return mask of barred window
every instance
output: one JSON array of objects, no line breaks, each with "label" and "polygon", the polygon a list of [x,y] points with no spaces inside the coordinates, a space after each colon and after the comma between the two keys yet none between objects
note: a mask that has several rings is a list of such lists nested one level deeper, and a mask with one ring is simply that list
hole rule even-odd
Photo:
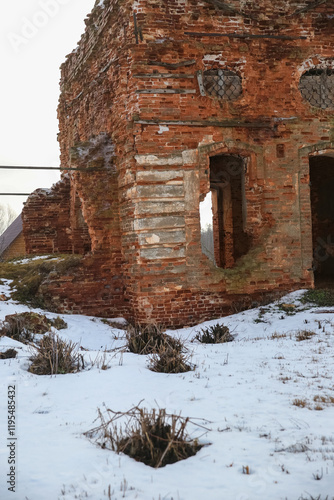
[{"label": "barred window", "polygon": [[301,94],[312,106],[323,109],[331,108],[334,109],[334,69],[328,68],[312,68],[303,74],[300,79],[299,88]]},{"label": "barred window", "polygon": [[206,95],[230,101],[236,100],[241,95],[242,91],[242,86],[241,77],[234,72],[230,70],[224,69],[212,69],[203,72],[203,86],[205,90]]}]

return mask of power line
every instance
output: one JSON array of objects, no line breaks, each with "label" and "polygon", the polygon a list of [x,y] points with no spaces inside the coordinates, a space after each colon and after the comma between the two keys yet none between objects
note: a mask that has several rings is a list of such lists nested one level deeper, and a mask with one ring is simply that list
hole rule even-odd
[{"label": "power line", "polygon": [[[65,168],[57,167],[35,166],[12,166],[0,165],[0,169],[19,170],[52,170],[61,172],[72,171],[89,172],[93,170],[99,170],[96,168],[88,167],[83,169],[81,168]],[[0,196],[29,196],[33,193],[0,193]]]},{"label": "power line", "polygon": [[[21,166],[10,166],[0,165],[0,169],[21,170],[54,170],[61,171],[60,167],[47,167]],[[31,195],[31,193],[0,193],[0,196],[24,196],[26,197]],[[68,169],[71,170],[75,170],[73,169]]]},{"label": "power line", "polygon": [[0,169],[7,169],[26,170],[48,170],[67,171],[85,171],[89,168],[85,169],[69,168],[53,167],[37,166],[39,167],[33,166],[8,166],[0,165]]}]

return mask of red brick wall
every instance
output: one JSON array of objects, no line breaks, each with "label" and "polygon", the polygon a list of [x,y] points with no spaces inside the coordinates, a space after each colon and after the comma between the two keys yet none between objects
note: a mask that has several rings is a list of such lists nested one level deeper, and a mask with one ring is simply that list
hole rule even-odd
[{"label": "red brick wall", "polygon": [[[72,198],[78,194],[84,219],[87,224],[96,271],[100,265],[99,256],[107,256],[111,272],[122,276],[122,307],[129,318],[142,321],[157,321],[173,325],[188,324],[225,312],[238,297],[242,301],[266,292],[312,285],[312,226],[309,181],[309,155],[317,151],[334,152],[333,110],[313,108],[302,97],[298,87],[302,73],[313,66],[333,66],[333,4],[329,2],[314,7],[312,0],[242,2],[235,0],[228,2],[237,12],[229,13],[207,1],[183,0],[105,0],[104,8],[96,7],[87,22],[87,29],[77,49],[62,67],[61,94],[59,109],[61,158],[63,168],[79,168],[79,172],[71,173]],[[252,248],[229,269],[218,269],[201,253],[199,203],[210,189],[210,158],[220,154],[239,154],[247,164],[245,180],[246,217],[245,230]],[[228,69],[242,77],[242,95],[232,102],[203,95],[196,74],[212,68]],[[85,310],[90,299],[88,292],[72,299],[76,310]],[[133,8],[137,17],[138,33],[134,31]]]},{"label": "red brick wall", "polygon": [[25,204],[22,212],[23,230],[27,254],[49,254],[57,252],[62,253],[72,253],[72,248],[69,229],[70,229],[69,219],[70,215],[70,184],[68,178],[64,178],[49,190],[43,189],[38,189],[30,196]]}]

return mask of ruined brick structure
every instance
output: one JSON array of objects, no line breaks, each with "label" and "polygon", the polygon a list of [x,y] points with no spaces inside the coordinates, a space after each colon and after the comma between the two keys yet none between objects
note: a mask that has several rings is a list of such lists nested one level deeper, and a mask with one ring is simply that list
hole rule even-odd
[{"label": "ruined brick structure", "polygon": [[[157,322],[172,326],[187,325],[224,314],[236,303],[253,300],[265,293],[313,286],[314,279],[328,278],[334,270],[331,257],[322,253],[333,234],[334,146],[334,5],[332,0],[134,0],[106,0],[97,2],[86,22],[87,28],[77,48],[62,66],[59,112],[62,180],[51,193],[37,192],[28,200],[24,212],[26,242],[31,252],[50,251],[82,253],[85,257],[77,274],[47,283],[59,309],[111,316],[124,316],[136,322]],[[201,250],[200,203],[212,191],[214,257],[211,261]]]}]

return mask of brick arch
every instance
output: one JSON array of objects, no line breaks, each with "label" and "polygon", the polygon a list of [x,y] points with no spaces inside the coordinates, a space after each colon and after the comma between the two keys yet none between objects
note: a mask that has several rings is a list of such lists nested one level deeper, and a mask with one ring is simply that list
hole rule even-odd
[{"label": "brick arch", "polygon": [[306,146],[301,147],[298,152],[299,162],[299,174],[301,178],[305,178],[305,177],[309,176],[309,161],[310,157],[319,156],[327,156],[334,157],[334,141],[327,141],[325,142],[321,142]]},{"label": "brick arch", "polygon": [[316,67],[319,68],[334,68],[334,59],[332,56],[314,55],[305,60],[301,65],[300,65],[296,68],[296,72],[298,80],[299,81],[300,76],[305,72],[311,69]]},{"label": "brick arch", "polygon": [[210,189],[210,179],[209,173],[210,161],[211,157],[225,154],[230,155],[239,155],[247,160],[247,170],[250,182],[254,182],[258,178],[263,178],[264,172],[263,147],[253,146],[246,143],[231,141],[227,141],[207,144],[199,146],[198,151],[198,166],[200,175],[201,189],[201,198],[203,199]]}]

